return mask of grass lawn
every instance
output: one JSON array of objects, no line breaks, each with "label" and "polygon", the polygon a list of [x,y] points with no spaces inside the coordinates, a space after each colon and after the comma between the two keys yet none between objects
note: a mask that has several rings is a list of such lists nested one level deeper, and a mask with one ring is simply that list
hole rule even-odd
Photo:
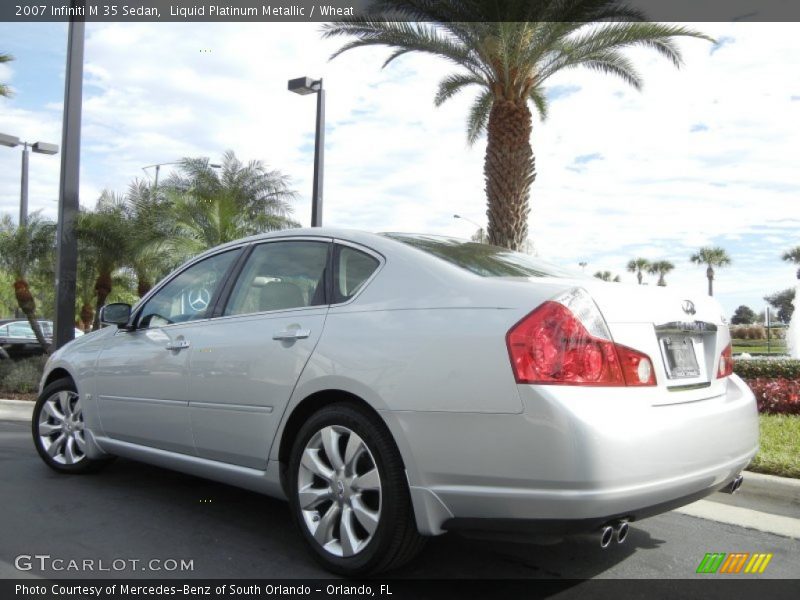
[{"label": "grass lawn", "polygon": [[[733,339],[732,342],[733,347],[732,350],[734,354],[745,352],[748,353],[768,353],[767,340],[755,340]],[[787,353],[785,340],[770,340],[769,352],[773,354],[783,354]]]},{"label": "grass lawn", "polygon": [[760,423],[760,450],[749,466],[748,470],[785,477],[800,478],[800,415],[765,415],[759,415]]}]

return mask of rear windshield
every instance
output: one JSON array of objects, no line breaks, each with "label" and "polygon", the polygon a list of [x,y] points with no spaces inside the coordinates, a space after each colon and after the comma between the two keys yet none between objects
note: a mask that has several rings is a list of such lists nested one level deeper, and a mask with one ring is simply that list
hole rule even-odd
[{"label": "rear windshield", "polygon": [[581,273],[559,267],[525,254],[490,245],[441,236],[410,234],[386,233],[385,236],[409,245],[483,277],[542,277],[583,278]]}]

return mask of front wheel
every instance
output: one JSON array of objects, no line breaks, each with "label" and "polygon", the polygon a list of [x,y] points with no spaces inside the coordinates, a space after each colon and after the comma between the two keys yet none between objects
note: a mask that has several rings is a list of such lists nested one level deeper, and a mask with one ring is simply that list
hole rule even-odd
[{"label": "front wheel", "polygon": [[72,380],[64,378],[53,382],[44,388],[34,407],[32,421],[32,433],[35,446],[42,460],[50,467],[58,472],[79,474],[94,471],[106,464],[111,457],[104,459],[91,459],[86,454],[86,443],[84,435],[84,423],[81,399]]},{"label": "front wheel", "polygon": [[289,495],[293,515],[314,555],[330,571],[349,576],[360,576],[395,568],[408,561],[421,550],[425,540],[417,531],[402,462],[394,441],[383,423],[376,417],[354,404],[338,403],[326,407],[311,416],[301,429],[293,447],[289,464]]}]

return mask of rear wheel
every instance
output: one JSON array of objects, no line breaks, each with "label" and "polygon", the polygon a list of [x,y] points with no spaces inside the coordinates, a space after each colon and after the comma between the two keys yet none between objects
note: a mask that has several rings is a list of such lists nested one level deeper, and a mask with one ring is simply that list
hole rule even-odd
[{"label": "rear wheel", "polygon": [[402,462],[394,441],[383,423],[356,405],[349,403],[338,403],[325,407],[311,416],[301,429],[292,450],[289,466],[289,494],[293,515],[315,557],[330,571],[349,576],[366,575],[398,567],[412,558],[421,550],[425,540],[417,531]]},{"label": "rear wheel", "polygon": [[84,435],[84,423],[81,399],[72,380],[65,378],[53,382],[44,388],[34,407],[32,422],[32,433],[35,446],[40,456],[48,466],[59,472],[79,474],[94,471],[106,464],[112,458],[93,459],[86,456],[86,443]]}]

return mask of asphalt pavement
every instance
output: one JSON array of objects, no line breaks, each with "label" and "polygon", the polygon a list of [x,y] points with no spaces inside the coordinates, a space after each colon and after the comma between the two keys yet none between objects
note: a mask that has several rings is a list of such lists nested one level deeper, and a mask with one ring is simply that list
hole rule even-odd
[{"label": "asphalt pavement", "polygon": [[[312,561],[294,527],[287,503],[236,488],[119,458],[100,473],[81,476],[59,475],[45,466],[34,451],[24,405],[16,408],[3,402],[0,417],[0,578],[40,577],[77,578],[95,577],[160,578],[332,578]],[[450,534],[431,539],[422,555],[409,565],[391,574],[392,578],[536,578],[540,579],[629,578],[692,578],[706,552],[761,552],[775,555],[760,578],[800,578],[800,540],[791,537],[800,523],[800,500],[785,497],[762,502],[744,493],[734,496],[715,494],[697,509],[703,518],[674,511],[633,524],[627,543],[602,550],[594,539],[572,539],[548,546],[469,539]],[[748,528],[735,523],[737,518],[714,517],[731,506],[750,519]],[[762,532],[759,523],[771,514],[777,520]],[[181,571],[181,561],[192,567]],[[73,564],[84,565],[72,571]]]}]

